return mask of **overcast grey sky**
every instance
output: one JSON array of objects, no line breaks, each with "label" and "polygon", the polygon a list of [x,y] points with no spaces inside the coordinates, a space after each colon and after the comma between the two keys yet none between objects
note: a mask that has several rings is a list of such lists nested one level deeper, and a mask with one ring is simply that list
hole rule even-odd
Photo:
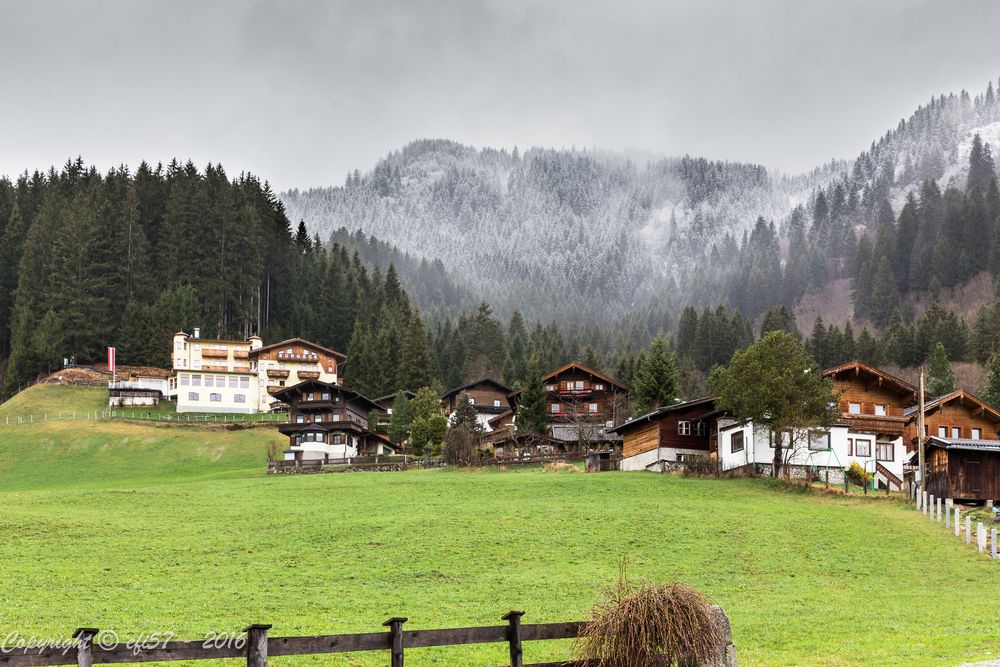
[{"label": "overcast grey sky", "polygon": [[369,170],[380,156],[418,137],[444,137],[475,145],[628,148],[759,162],[794,173],[834,157],[851,157],[933,94],[966,88],[977,92],[1000,74],[1000,3],[990,0],[683,1],[529,2],[506,1],[296,2],[67,2],[0,0],[0,175],[42,168],[78,154],[101,168],[178,157],[223,163],[231,175],[250,169],[280,189],[341,184],[348,169]]}]

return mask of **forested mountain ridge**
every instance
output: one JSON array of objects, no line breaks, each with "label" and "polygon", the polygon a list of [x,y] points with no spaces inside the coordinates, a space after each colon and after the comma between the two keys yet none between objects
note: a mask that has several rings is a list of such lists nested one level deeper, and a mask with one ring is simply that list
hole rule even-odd
[{"label": "forested mountain ridge", "polygon": [[445,140],[418,140],[383,158],[369,174],[351,173],[343,186],[280,194],[292,220],[302,219],[323,238],[339,227],[371,234],[416,257],[439,261],[455,282],[504,311],[521,308],[526,315],[570,323],[615,323],[624,315],[651,310],[655,320],[672,326],[682,305],[726,303],[756,320],[772,302],[794,305],[805,293],[818,291],[831,280],[851,277],[858,238],[875,235],[883,211],[897,217],[909,197],[931,179],[941,188],[964,188],[973,139],[978,133],[984,145],[1000,146],[1000,108],[991,82],[983,93],[974,97],[965,92],[935,97],[877,140],[853,161],[830,162],[798,177],[772,173],[760,165],[711,161],[694,157],[664,158],[637,165],[622,155],[601,151],[476,149]]}]

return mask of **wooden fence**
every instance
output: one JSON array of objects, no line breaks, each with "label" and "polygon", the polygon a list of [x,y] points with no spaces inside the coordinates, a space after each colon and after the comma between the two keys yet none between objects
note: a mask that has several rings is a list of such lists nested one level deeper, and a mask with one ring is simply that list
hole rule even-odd
[{"label": "wooden fence", "polygon": [[982,522],[976,522],[974,535],[971,517],[966,515],[963,522],[960,510],[951,499],[936,498],[915,485],[911,487],[910,495],[917,511],[923,513],[931,521],[943,524],[945,529],[954,532],[954,536],[960,539],[964,537],[966,544],[971,546],[974,538],[979,553],[988,553],[992,559],[1000,559],[1000,545],[997,528],[988,529]]},{"label": "wooden fence", "polygon": [[248,667],[266,667],[269,656],[312,655],[369,651],[389,651],[391,667],[403,667],[404,650],[428,647],[500,643],[508,643],[511,667],[535,667],[583,664],[576,662],[563,662],[524,664],[522,642],[544,640],[571,639],[578,636],[582,622],[535,624],[521,624],[521,611],[511,611],[502,617],[507,625],[423,630],[403,630],[406,618],[392,618],[382,624],[389,629],[383,632],[295,637],[268,637],[269,625],[251,625],[244,629],[245,634],[220,642],[215,640],[126,642],[111,641],[97,628],[80,628],[61,645],[0,652],[0,667],[19,667],[75,664],[86,667],[96,664],[190,661],[246,657]]},{"label": "wooden fence", "polygon": [[401,464],[420,463],[421,459],[412,456],[402,455],[378,455],[374,456],[357,456],[345,458],[285,460],[268,461],[268,468],[288,468],[354,465]]},{"label": "wooden fence", "polygon": [[[38,667],[52,665],[76,665],[87,667],[97,664],[140,663],[245,658],[248,667],[267,667],[269,656],[314,655],[371,651],[390,651],[390,667],[403,667],[405,650],[429,647],[506,643],[509,649],[509,666],[514,667],[585,667],[593,662],[572,660],[525,664],[523,643],[531,641],[577,639],[584,622],[521,624],[522,611],[510,611],[501,617],[506,625],[422,630],[404,630],[405,618],[391,618],[382,624],[388,631],[367,633],[290,637],[269,637],[270,625],[254,624],[244,629],[243,634],[192,641],[155,640],[119,642],[117,635],[94,628],[78,628],[71,639],[38,647],[0,651],[0,667]],[[721,607],[715,606],[716,622],[721,631],[723,660],[715,667],[736,667],[737,661],[728,618]]]}]

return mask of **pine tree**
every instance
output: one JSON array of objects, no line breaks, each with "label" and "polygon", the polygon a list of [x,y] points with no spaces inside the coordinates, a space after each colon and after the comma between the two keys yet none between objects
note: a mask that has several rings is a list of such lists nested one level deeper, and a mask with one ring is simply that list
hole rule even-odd
[{"label": "pine tree", "polygon": [[986,366],[986,386],[979,395],[985,401],[996,408],[1000,408],[1000,354],[994,354],[989,360]]},{"label": "pine tree", "polygon": [[801,339],[801,334],[797,328],[794,316],[790,309],[784,305],[775,304],[769,307],[764,316],[761,326],[760,338],[763,338],[768,332],[781,330],[786,331],[797,338]]},{"label": "pine tree", "polygon": [[418,309],[409,318],[409,325],[406,329],[403,339],[400,374],[402,387],[397,387],[412,390],[419,387],[428,385],[432,382],[431,371],[432,364],[430,346],[425,328]]},{"label": "pine tree", "polygon": [[698,315],[693,305],[687,304],[682,311],[678,326],[676,340],[676,346],[677,356],[681,359],[690,360],[693,356],[697,338],[698,328]]},{"label": "pine tree", "polygon": [[0,237],[0,358],[7,356],[10,350],[12,317],[14,304],[14,297],[18,282],[18,270],[26,233],[26,228],[16,199],[12,205],[10,215]]},{"label": "pine tree", "polygon": [[478,434],[482,432],[482,425],[479,420],[478,415],[473,405],[469,402],[468,397],[463,391],[456,400],[456,408],[449,420],[449,428],[456,428],[462,426],[466,427],[473,433]]},{"label": "pine tree", "polygon": [[892,272],[891,266],[887,258],[883,255],[879,260],[872,284],[871,307],[871,313],[872,319],[876,326],[883,327],[888,323],[894,310],[899,307],[899,296],[895,277]]},{"label": "pine tree", "polygon": [[661,334],[654,339],[648,351],[644,354],[636,372],[632,388],[632,397],[637,411],[642,414],[663,406],[673,403],[677,395],[680,380],[676,357],[667,338]]},{"label": "pine tree", "polygon": [[947,353],[943,345],[939,342],[935,346],[928,360],[927,391],[933,396],[939,396],[947,394],[955,390],[955,376],[948,359]]},{"label": "pine tree", "polygon": [[537,361],[533,358],[529,364],[527,380],[517,405],[515,423],[518,434],[543,435],[548,434],[548,421],[546,409],[546,394],[543,386]]},{"label": "pine tree", "polygon": [[506,344],[506,354],[501,376],[506,385],[518,388],[522,387],[527,377],[528,361],[528,338],[523,317],[519,310],[514,310],[507,327]]}]

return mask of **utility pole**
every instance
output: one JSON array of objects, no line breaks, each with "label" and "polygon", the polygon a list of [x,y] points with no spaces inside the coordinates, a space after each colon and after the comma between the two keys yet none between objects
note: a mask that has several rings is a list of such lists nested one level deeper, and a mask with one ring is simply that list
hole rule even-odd
[{"label": "utility pole", "polygon": [[925,385],[924,368],[922,365],[920,369],[919,385],[918,408],[918,418],[917,422],[918,434],[918,453],[920,482],[919,489],[922,491],[926,489],[925,464],[925,426],[924,422],[925,404]]}]

